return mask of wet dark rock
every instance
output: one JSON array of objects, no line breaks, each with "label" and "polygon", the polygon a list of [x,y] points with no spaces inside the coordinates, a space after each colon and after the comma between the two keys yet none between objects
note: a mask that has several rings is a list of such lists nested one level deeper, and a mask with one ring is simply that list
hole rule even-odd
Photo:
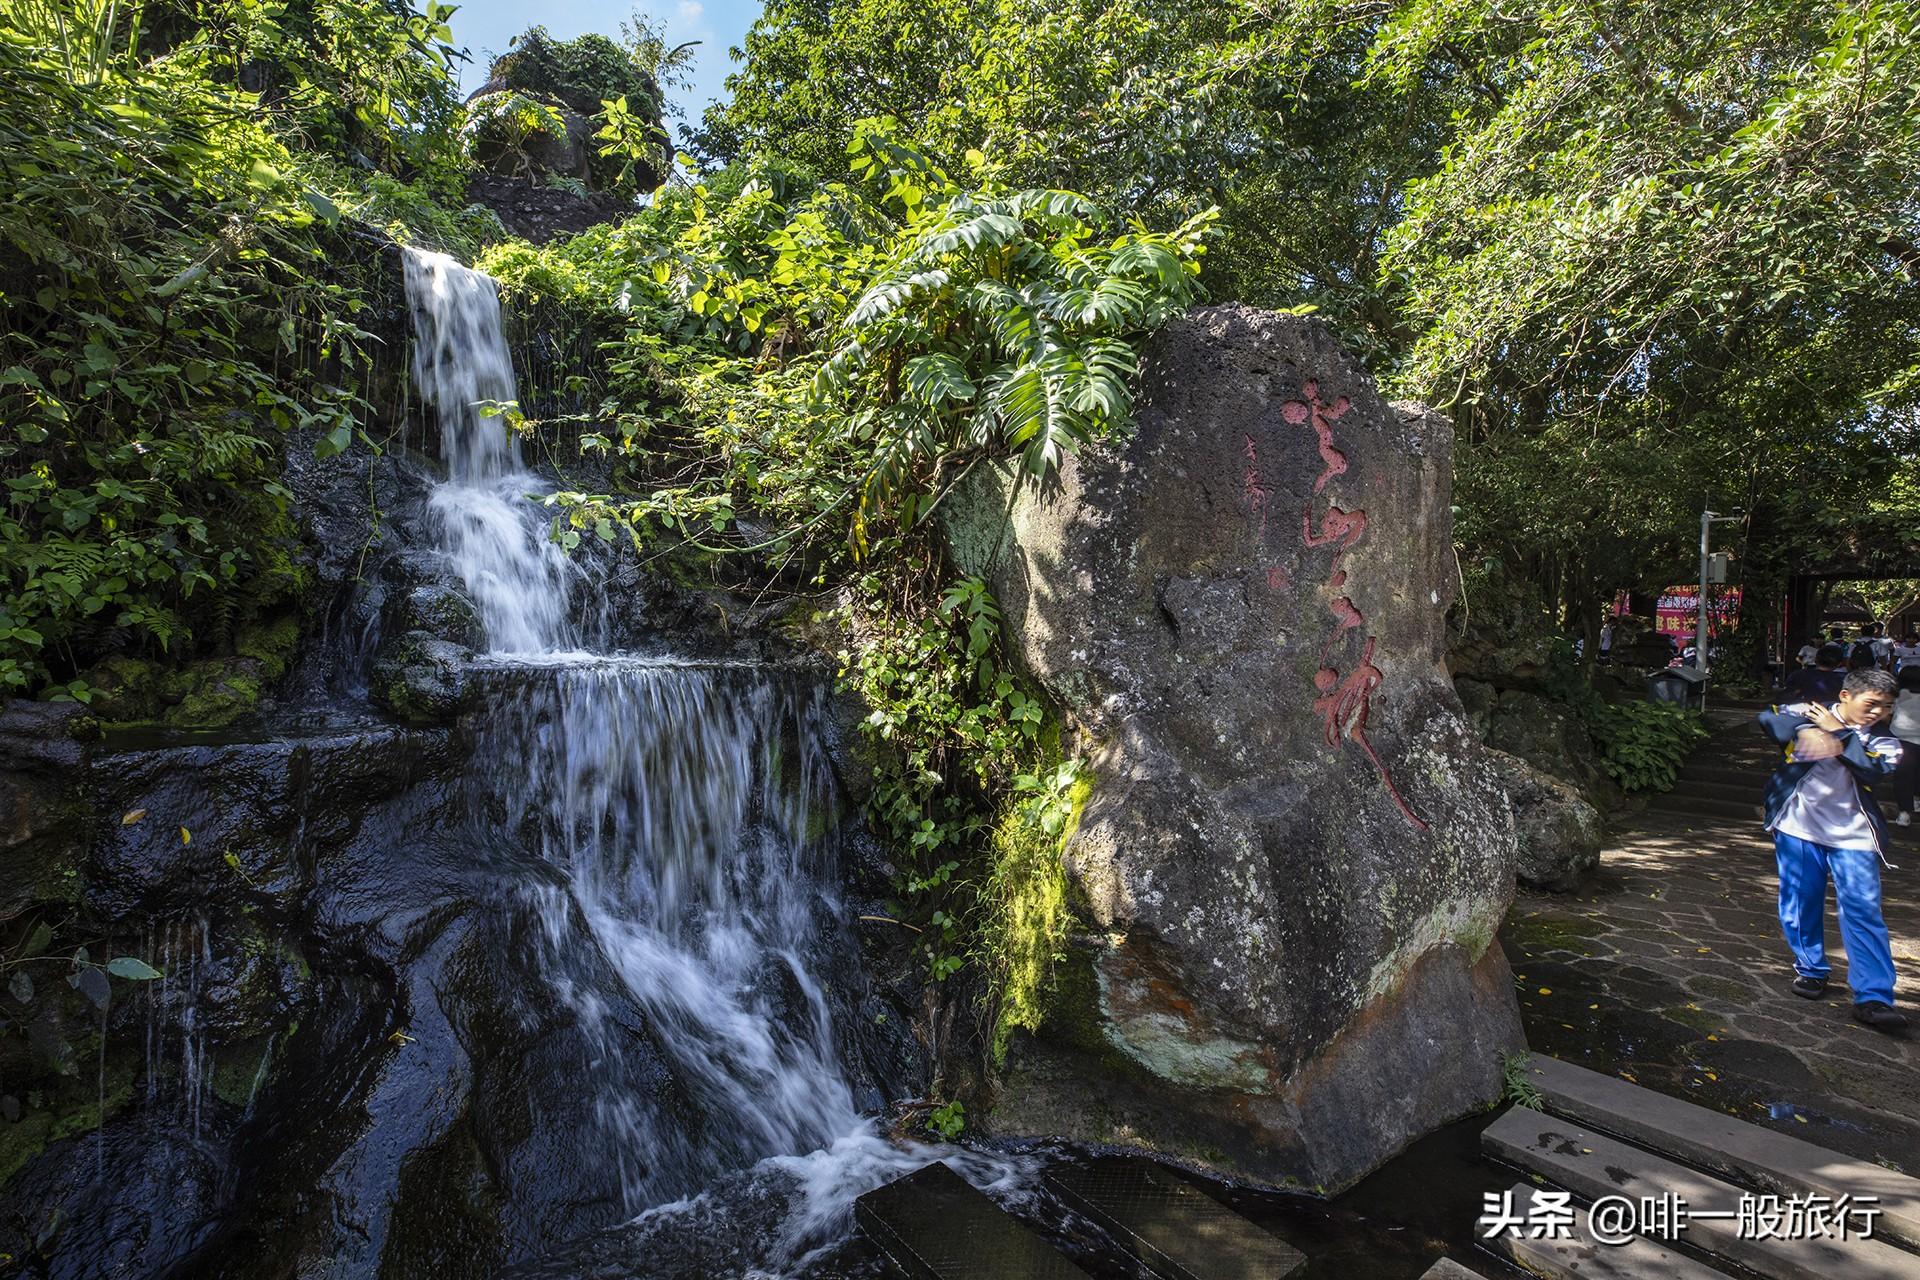
[{"label": "wet dark rock", "polygon": [[[476,842],[468,803],[449,774],[465,759],[450,735],[385,727],[307,739],[114,746],[81,779],[94,812],[132,817],[99,825],[79,907],[95,920],[132,922],[119,947],[166,970],[165,980],[115,989],[102,1108],[61,1117],[45,1106],[7,1131],[25,1165],[0,1188],[0,1249],[33,1257],[29,1225],[59,1214],[47,1275],[154,1274],[175,1266],[199,1276],[375,1274],[385,1257],[399,1275],[489,1275],[503,1261],[624,1218],[617,1150],[578,1148],[607,1090],[628,1099],[673,1095],[639,1013],[608,995],[605,1018],[628,1044],[612,1057],[547,986],[554,947],[579,983],[619,992],[587,937],[547,938],[530,892],[501,891],[503,884],[559,889],[553,868]],[[94,1097],[91,1063],[69,1063],[76,1096]],[[103,1192],[93,1182],[97,1166],[126,1181]]]},{"label": "wet dark rock", "polygon": [[14,920],[32,903],[70,903],[78,897],[77,868],[85,855],[89,814],[80,780],[100,729],[88,709],[79,705],[13,700],[0,706],[0,921]]},{"label": "wet dark rock", "polygon": [[68,1142],[65,1160],[41,1159],[27,1166],[0,1196],[0,1249],[12,1254],[21,1274],[52,1280],[96,1280],[103,1276],[156,1274],[156,1264],[191,1255],[214,1231],[214,1221],[205,1214],[232,1193],[228,1174],[222,1168],[221,1153],[196,1140],[190,1121],[172,1113],[134,1113],[108,1131],[88,1132]]},{"label": "wet dark rock", "polygon": [[757,1169],[730,1176],[689,1203],[664,1206],[623,1225],[595,1233],[502,1273],[501,1280],[627,1280],[635,1275],[636,1259],[646,1259],[647,1280],[708,1280],[712,1277],[753,1274],[775,1248],[779,1229],[799,1190],[795,1174],[775,1169]]},{"label": "wet dark rock", "polygon": [[1449,538],[1450,423],[1420,406],[1388,406],[1320,323],[1228,305],[1199,311],[1161,331],[1143,364],[1138,431],[1126,441],[1070,457],[1050,491],[1007,497],[1003,472],[950,503],[949,541],[963,569],[988,575],[1026,668],[1061,707],[1092,772],[1092,795],[1065,855],[1084,925],[1048,1027],[1015,1047],[992,1130],[1123,1142],[1180,1154],[1249,1177],[1338,1189],[1427,1130],[1498,1098],[1500,1050],[1520,1044],[1518,1014],[1494,934],[1512,892],[1516,837],[1499,771],[1466,720],[1443,662],[1446,613],[1456,584]]},{"label": "wet dark rock", "polygon": [[389,597],[382,629],[396,636],[410,632],[423,632],[466,649],[478,647],[485,642],[484,630],[473,604],[459,588],[447,582],[433,582],[420,585]]},{"label": "wet dark rock", "polygon": [[577,234],[599,224],[620,220],[637,212],[632,199],[607,192],[580,193],[498,174],[477,174],[469,181],[468,198],[494,212],[507,232],[536,244],[544,244],[561,237]]},{"label": "wet dark rock", "polygon": [[1504,782],[1512,801],[1518,846],[1516,873],[1521,884],[1556,892],[1575,892],[1599,865],[1605,825],[1599,811],[1589,803],[1578,788],[1516,756],[1496,753]]},{"label": "wet dark rock", "polygon": [[130,747],[107,754],[93,778],[92,808],[107,818],[94,837],[87,904],[106,918],[168,913],[243,893],[290,908],[305,887],[318,849],[353,837],[367,808],[394,796],[414,782],[437,777],[450,765],[447,735],[381,728],[317,738]]},{"label": "wet dark rock", "polygon": [[422,520],[432,477],[404,454],[376,456],[360,448],[324,459],[315,458],[310,442],[289,446],[285,480],[295,495],[295,510],[322,598],[374,577],[399,541],[392,526],[410,527]]},{"label": "wet dark rock", "polygon": [[400,718],[417,724],[448,720],[471,706],[478,692],[470,670],[475,654],[459,643],[416,630],[398,637],[384,646],[372,670],[371,694],[377,703]]}]

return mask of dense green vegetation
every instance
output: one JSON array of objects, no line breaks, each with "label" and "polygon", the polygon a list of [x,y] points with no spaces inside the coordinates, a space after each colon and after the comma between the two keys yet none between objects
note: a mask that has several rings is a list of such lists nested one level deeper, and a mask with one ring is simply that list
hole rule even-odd
[{"label": "dense green vegetation", "polygon": [[831,171],[856,116],[883,111],[914,123],[914,136],[941,158],[979,147],[1014,181],[1064,184],[1148,217],[1218,205],[1222,224],[1203,281],[1213,296],[1318,308],[1384,380],[1455,415],[1462,561],[1470,577],[1497,563],[1548,587],[1560,623],[1597,631],[1600,604],[1615,590],[1691,580],[1690,529],[1703,503],[1751,513],[1740,542],[1759,616],[1787,570],[1782,550],[1852,553],[1863,507],[1880,519],[1869,545],[1912,559],[1916,366],[1920,366],[1920,237],[1909,196],[1920,168],[1916,10],[1911,5],[1767,0],[1682,5],[1625,0],[1578,5],[1445,0],[1174,3],[914,6],[895,0],[773,0],[746,42],[732,102],[708,114],[702,140],[723,157],[771,147]]},{"label": "dense green vegetation", "polygon": [[[0,686],[29,693],[52,686],[86,697],[79,674],[93,659],[127,648],[181,656],[231,642],[242,628],[298,603],[303,586],[279,475],[279,437],[309,427],[343,446],[355,425],[356,297],[320,271],[320,228],[338,213],[287,144],[295,138],[369,150],[408,173],[428,174],[428,135],[444,126],[445,87],[436,19],[327,3],[305,11],[234,5],[222,21],[189,31],[172,12],[124,13],[50,1],[10,6],[0,33],[0,169],[12,198],[0,214],[0,401],[9,503],[0,514],[0,558],[8,573],[0,610]],[[268,118],[235,79],[257,50],[269,57],[286,115]]]},{"label": "dense green vegetation", "polygon": [[[519,173],[530,169],[525,147],[536,135],[563,143],[572,132],[592,135],[614,146],[581,148],[588,171],[568,177],[592,181],[595,188],[628,196],[652,187],[661,177],[665,160],[665,134],[659,124],[663,103],[661,88],[652,72],[636,60],[636,51],[597,33],[559,42],[538,25],[517,38],[515,45],[493,64],[488,84],[468,107],[463,139],[467,156],[479,161],[502,157]],[[644,33],[656,43],[647,57],[663,57],[651,32]]]},{"label": "dense green vegetation", "polygon": [[1601,768],[1627,792],[1654,792],[1672,789],[1687,754],[1709,736],[1700,714],[1676,706],[1639,701],[1619,704],[1598,704],[1592,708],[1592,731]]}]

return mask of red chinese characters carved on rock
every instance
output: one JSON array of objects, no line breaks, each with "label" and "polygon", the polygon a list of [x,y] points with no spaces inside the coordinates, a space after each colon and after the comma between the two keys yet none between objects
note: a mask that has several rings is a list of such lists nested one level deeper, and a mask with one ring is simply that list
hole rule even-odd
[{"label": "red chinese characters carved on rock", "polygon": [[1350,400],[1344,396],[1338,396],[1330,406],[1320,400],[1317,380],[1307,380],[1302,387],[1303,399],[1283,402],[1281,409],[1283,420],[1292,425],[1304,425],[1310,422],[1317,435],[1319,452],[1323,462],[1323,470],[1314,485],[1313,492],[1318,495],[1330,480],[1346,471],[1348,466],[1346,455],[1332,443],[1332,425],[1350,409]]},{"label": "red chinese characters carved on rock", "polygon": [[1252,435],[1245,435],[1243,452],[1246,460],[1243,478],[1243,498],[1249,510],[1258,517],[1260,534],[1264,535],[1267,524],[1267,513],[1268,491],[1262,482],[1258,468],[1257,447]]},{"label": "red chinese characters carved on rock", "polygon": [[[1428,824],[1411,809],[1367,735],[1371,695],[1385,677],[1374,661],[1378,637],[1366,632],[1356,661],[1345,676],[1332,663],[1333,650],[1352,632],[1364,630],[1366,618],[1347,594],[1338,594],[1328,604],[1336,624],[1323,647],[1320,666],[1315,675],[1314,713],[1323,720],[1325,743],[1337,751],[1343,740],[1355,742],[1375,769],[1396,805],[1414,827],[1426,831]],[[1349,398],[1340,395],[1331,404],[1321,401],[1317,380],[1305,381],[1301,398],[1282,403],[1281,418],[1292,426],[1312,425],[1323,466],[1312,488],[1319,495],[1330,481],[1348,470],[1348,458],[1333,442],[1333,424],[1351,408]],[[1301,512],[1302,541],[1307,548],[1334,547],[1326,586],[1337,593],[1349,578],[1341,560],[1365,535],[1368,525],[1365,510],[1347,510],[1329,501],[1315,530],[1312,503]],[[1260,534],[1265,535],[1268,493],[1259,475],[1255,442],[1249,435],[1244,450],[1247,462],[1242,491],[1250,513],[1257,516]],[[1275,571],[1269,570],[1269,584],[1275,582]]]}]

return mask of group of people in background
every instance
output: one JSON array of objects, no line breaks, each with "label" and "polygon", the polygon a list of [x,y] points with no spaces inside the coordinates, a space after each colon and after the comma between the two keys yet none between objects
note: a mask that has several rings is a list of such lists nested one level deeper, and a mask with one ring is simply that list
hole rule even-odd
[{"label": "group of people in background", "polygon": [[1900,766],[1891,779],[1892,797],[1897,804],[1896,825],[1909,826],[1920,807],[1920,632],[1910,626],[1900,641],[1887,636],[1883,623],[1864,625],[1857,636],[1849,641],[1840,627],[1832,629],[1824,641],[1811,640],[1798,651],[1799,667],[1786,678],[1782,700],[1832,704],[1838,699],[1849,672],[1871,670],[1887,671],[1894,679],[1898,690],[1886,731],[1902,743]]}]

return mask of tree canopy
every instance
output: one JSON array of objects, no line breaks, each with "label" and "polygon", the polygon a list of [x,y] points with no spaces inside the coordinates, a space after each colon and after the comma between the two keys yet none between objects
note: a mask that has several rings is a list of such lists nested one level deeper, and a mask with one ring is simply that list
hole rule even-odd
[{"label": "tree canopy", "polygon": [[1459,420],[1460,531],[1470,566],[1487,557],[1554,583],[1573,612],[1590,617],[1604,592],[1686,574],[1691,528],[1704,502],[1754,512],[1759,541],[1817,536],[1827,523],[1800,520],[1803,492],[1862,487],[1911,465],[1920,295],[1916,295],[1916,10],[1900,3],[1484,3],[1477,0],[1295,0],[1289,3],[957,4],[929,9],[888,0],[775,0],[745,41],[732,102],[710,111],[700,143],[722,157],[768,147],[835,170],[854,113],[885,110],[943,159],[978,150],[1019,180],[1067,184],[1151,220],[1217,204],[1221,228],[1202,281],[1212,296],[1318,309],[1391,385],[1445,408]]}]

